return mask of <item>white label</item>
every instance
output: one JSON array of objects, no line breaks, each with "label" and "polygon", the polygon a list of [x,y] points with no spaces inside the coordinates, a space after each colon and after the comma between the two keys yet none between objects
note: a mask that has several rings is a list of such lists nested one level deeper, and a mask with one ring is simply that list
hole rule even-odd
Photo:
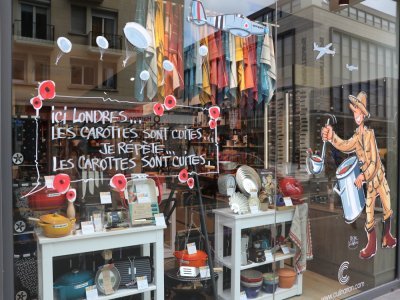
[{"label": "white label", "polygon": [[250,197],[254,197],[258,198],[257,191],[258,190],[251,190],[250,193]]},{"label": "white label", "polygon": [[155,222],[156,226],[166,226],[165,219],[163,213],[158,213],[160,214],[155,214]]},{"label": "white label", "polygon": [[45,182],[46,188],[51,189],[55,188],[54,187],[53,185],[54,179],[55,176],[44,176],[45,180]]},{"label": "white label", "polygon": [[140,185],[136,185],[136,194],[138,203],[151,203],[151,200],[149,196],[149,189],[144,184],[143,186],[139,184]]},{"label": "white label", "polygon": [[100,196],[101,204],[111,204],[112,202],[111,193],[109,192],[100,192]]},{"label": "white label", "polygon": [[284,255],[285,254],[290,254],[290,250],[287,246],[283,245],[281,245],[281,249]]},{"label": "white label", "polygon": [[81,226],[82,234],[91,234],[95,232],[93,224],[91,221],[87,221],[85,222],[81,222]]},{"label": "white label", "polygon": [[246,291],[241,291],[240,294],[240,300],[247,300],[247,296],[245,292]]},{"label": "white label", "polygon": [[210,277],[210,271],[209,266],[203,266],[199,268],[200,272],[200,277],[202,278],[206,278]]},{"label": "white label", "polygon": [[286,207],[287,206],[293,206],[293,205],[292,201],[290,197],[285,197],[283,199]]},{"label": "white label", "polygon": [[259,207],[256,205],[252,205],[254,206],[250,206],[250,210],[252,214],[260,213],[259,212]]},{"label": "white label", "polygon": [[227,190],[227,194],[228,196],[232,196],[234,194],[235,190],[235,188],[228,188]]},{"label": "white label", "polygon": [[267,251],[265,251],[266,262],[267,261],[272,261],[274,260],[273,255],[271,252]]},{"label": "white label", "polygon": [[91,286],[87,287],[86,288],[86,300],[91,300],[98,299],[98,291],[96,287],[96,285]]},{"label": "white label", "polygon": [[147,289],[148,287],[148,283],[147,276],[143,276],[135,278],[137,279],[137,284],[138,290],[140,290]]},{"label": "white label", "polygon": [[188,255],[195,254],[197,253],[196,245],[195,243],[190,243],[188,244],[187,245],[188,254],[190,254]]}]

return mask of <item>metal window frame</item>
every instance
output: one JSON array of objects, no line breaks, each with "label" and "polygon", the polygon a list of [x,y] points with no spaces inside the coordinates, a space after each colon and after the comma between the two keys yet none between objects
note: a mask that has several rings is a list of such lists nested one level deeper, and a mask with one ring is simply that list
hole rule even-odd
[{"label": "metal window frame", "polygon": [[1,220],[0,239],[0,267],[2,272],[0,272],[0,299],[14,299],[13,253],[13,229],[12,204],[12,176],[11,155],[12,151],[11,146],[11,140],[12,92],[12,71],[11,67],[12,61],[12,1],[1,1],[0,6],[0,107],[1,111],[0,116],[1,145],[0,150],[0,215]]}]

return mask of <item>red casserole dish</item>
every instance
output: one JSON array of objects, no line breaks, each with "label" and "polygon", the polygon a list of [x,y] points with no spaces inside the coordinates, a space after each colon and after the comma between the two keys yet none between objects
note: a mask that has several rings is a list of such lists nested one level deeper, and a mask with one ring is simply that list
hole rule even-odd
[{"label": "red casserole dish", "polygon": [[208,256],[207,255],[204,251],[199,250],[194,254],[188,254],[187,250],[182,250],[180,251],[175,251],[174,254],[180,266],[184,266],[199,267],[205,266],[207,261]]},{"label": "red casserole dish", "polygon": [[45,188],[45,189],[39,191],[29,196],[28,197],[28,202],[29,208],[35,211],[55,210],[64,207],[66,202],[65,194],[59,194],[56,190],[50,189]]}]

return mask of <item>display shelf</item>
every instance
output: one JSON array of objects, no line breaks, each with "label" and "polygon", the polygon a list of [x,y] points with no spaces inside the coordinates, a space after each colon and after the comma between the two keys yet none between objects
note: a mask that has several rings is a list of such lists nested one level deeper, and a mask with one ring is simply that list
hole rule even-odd
[{"label": "display shelf", "polygon": [[[264,265],[276,262],[283,261],[283,260],[293,258],[295,255],[295,251],[294,249],[290,249],[290,254],[277,253],[273,255],[274,259],[272,260],[266,260],[265,262],[255,263],[254,262],[246,265],[241,265],[241,270],[244,270]],[[225,256],[222,261],[223,265],[229,268],[232,268],[232,260],[231,256]]]},{"label": "display shelf", "polygon": [[132,295],[148,292],[155,290],[157,288],[155,284],[149,284],[149,287],[146,289],[138,290],[137,288],[129,289],[120,289],[116,291],[116,292],[110,295],[98,295],[100,296],[96,299],[102,300],[115,299]]},{"label": "display shelf", "polygon": [[[299,288],[301,291],[301,286],[300,288],[301,283],[297,281],[292,287],[287,289],[281,288],[278,287],[275,292],[276,293],[265,293],[265,292],[261,290],[256,298],[252,298],[252,299],[261,300],[265,300],[269,299],[280,300],[289,298],[295,296],[299,294]],[[223,293],[219,295],[219,299],[232,299],[231,296],[231,289],[227,289],[222,292]]]}]

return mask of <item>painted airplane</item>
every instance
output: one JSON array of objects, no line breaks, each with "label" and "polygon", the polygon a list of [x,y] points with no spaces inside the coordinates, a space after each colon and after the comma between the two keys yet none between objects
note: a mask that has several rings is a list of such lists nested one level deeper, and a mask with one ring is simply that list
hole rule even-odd
[{"label": "painted airplane", "polygon": [[351,72],[355,70],[358,70],[358,66],[346,64],[346,68]]},{"label": "painted airplane", "polygon": [[217,29],[229,32],[236,36],[242,37],[246,37],[250,35],[264,35],[269,33],[269,29],[268,26],[252,21],[242,15],[238,14],[231,14],[212,16],[206,16],[205,10],[201,1],[192,1],[191,10],[191,16],[188,17],[188,21],[200,26],[207,24]]},{"label": "painted airplane", "polygon": [[316,58],[316,60],[320,59],[323,55],[328,54],[330,54],[334,56],[336,52],[335,53],[335,49],[329,49],[332,45],[332,43],[330,43],[323,47],[319,47],[314,41],[314,51],[319,51],[319,53]]}]

